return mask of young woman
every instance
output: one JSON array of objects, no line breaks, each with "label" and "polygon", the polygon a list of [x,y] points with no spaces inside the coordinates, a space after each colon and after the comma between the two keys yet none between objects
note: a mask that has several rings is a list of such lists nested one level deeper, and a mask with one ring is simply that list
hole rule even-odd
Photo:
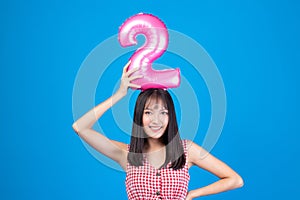
[{"label": "young woman", "polygon": [[[141,78],[141,76],[130,76],[138,69],[126,70],[130,63],[129,61],[124,68],[119,89],[115,94],[105,101],[101,103],[84,115],[73,124],[73,128],[78,135],[98,151],[117,162],[126,172],[126,188],[129,200],[170,199],[190,200],[199,197],[218,193],[244,186],[243,181],[241,177],[227,165],[210,154],[196,144],[191,141],[181,140],[178,129],[174,106],[172,99],[168,91],[160,89],[149,89],[141,92],[136,102],[132,130],[131,140],[129,145],[116,141],[110,139],[92,129],[93,124],[111,107],[126,95],[129,87],[137,89],[141,87],[130,82],[136,79]],[[189,175],[188,170],[193,164],[210,172],[221,179],[207,186],[189,191],[188,190]],[[205,156],[201,156],[204,152]]]}]

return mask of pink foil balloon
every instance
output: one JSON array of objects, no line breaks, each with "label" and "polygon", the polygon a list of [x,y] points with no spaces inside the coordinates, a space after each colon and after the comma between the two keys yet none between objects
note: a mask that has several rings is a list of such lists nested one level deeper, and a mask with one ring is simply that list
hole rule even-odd
[{"label": "pink foil balloon", "polygon": [[144,90],[151,88],[160,88],[164,89],[178,87],[180,83],[180,72],[178,68],[176,69],[156,70],[152,69],[152,63],[157,59],[164,53],[167,48],[168,44],[168,33],[167,29],[165,25],[161,20],[154,16],[150,14],[145,14],[141,13],[131,17],[125,21],[122,25],[119,30],[119,40],[120,44],[124,47],[132,46],[137,44],[136,36],[139,34],[143,34],[146,39],[145,44],[141,47],[137,49],[130,59],[131,63],[127,70],[138,67],[140,69],[132,75],[143,75],[143,78],[137,79],[131,82],[136,84],[141,85],[141,89]]}]

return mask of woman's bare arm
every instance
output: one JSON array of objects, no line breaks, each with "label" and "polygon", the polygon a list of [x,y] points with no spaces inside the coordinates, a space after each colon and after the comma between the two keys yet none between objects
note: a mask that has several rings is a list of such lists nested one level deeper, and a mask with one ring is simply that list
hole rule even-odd
[{"label": "woman's bare arm", "polygon": [[189,165],[195,165],[201,168],[210,172],[221,179],[207,186],[194,190],[190,191],[186,199],[186,200],[190,200],[194,198],[209,195],[218,193],[238,188],[243,186],[243,179],[233,170],[227,165],[203,149],[203,148],[192,142],[190,142],[190,147],[188,153],[189,161]]},{"label": "woman's bare arm", "polygon": [[127,72],[127,69],[130,63],[129,61],[125,66],[123,70],[120,87],[116,93],[106,100],[95,107],[89,111],[76,121],[74,123],[72,127],[77,134],[90,145],[98,151],[108,157],[114,160],[120,164],[124,168],[126,165],[127,146],[123,143],[111,140],[102,134],[99,133],[92,129],[93,126],[97,121],[105,112],[126,95],[129,87],[139,88],[140,86],[131,83],[131,81],[142,77],[140,76],[135,76],[129,77],[132,73],[138,70],[137,68],[131,70]]}]

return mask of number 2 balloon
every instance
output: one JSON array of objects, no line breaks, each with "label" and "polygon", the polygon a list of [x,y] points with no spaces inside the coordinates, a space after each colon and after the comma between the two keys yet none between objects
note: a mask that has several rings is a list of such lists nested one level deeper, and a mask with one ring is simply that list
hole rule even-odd
[{"label": "number 2 balloon", "polygon": [[139,13],[127,19],[121,26],[119,30],[118,38],[121,46],[126,47],[138,44],[136,39],[137,35],[141,34],[145,36],[146,40],[142,47],[138,48],[130,58],[131,62],[128,70],[134,68],[138,68],[140,69],[131,75],[143,75],[143,78],[137,79],[131,82],[136,84],[141,85],[141,90],[145,90],[151,88],[158,88],[165,89],[178,87],[180,83],[180,72],[178,68],[176,69],[154,70],[152,67],[152,63],[162,55],[166,51],[168,44],[168,31],[164,23],[158,18],[150,14]]}]

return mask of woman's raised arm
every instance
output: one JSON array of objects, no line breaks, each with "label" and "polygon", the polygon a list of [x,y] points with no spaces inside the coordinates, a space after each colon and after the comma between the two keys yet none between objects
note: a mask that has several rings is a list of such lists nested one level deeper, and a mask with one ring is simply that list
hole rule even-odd
[{"label": "woman's raised arm", "polygon": [[95,123],[105,112],[126,95],[129,87],[140,88],[140,86],[131,83],[131,81],[142,77],[140,76],[129,76],[134,72],[138,70],[138,68],[135,68],[127,72],[127,69],[130,63],[130,61],[124,66],[123,71],[120,87],[116,93],[109,98],[92,109],[83,115],[83,116],[73,123],[73,128],[76,133],[85,141],[99,152],[112,159],[119,163],[124,169],[126,165],[127,146],[123,143],[111,140],[102,134],[99,133],[92,129],[92,128]]}]

